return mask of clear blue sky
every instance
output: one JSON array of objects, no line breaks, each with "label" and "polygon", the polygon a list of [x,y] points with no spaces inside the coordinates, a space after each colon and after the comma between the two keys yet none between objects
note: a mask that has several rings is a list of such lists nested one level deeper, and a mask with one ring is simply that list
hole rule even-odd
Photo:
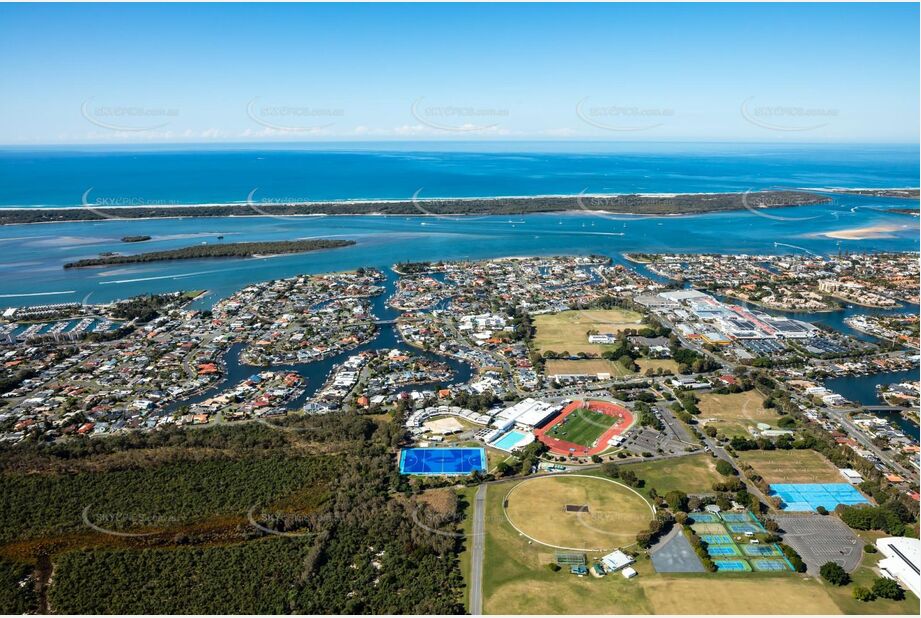
[{"label": "clear blue sky", "polygon": [[361,5],[0,5],[0,144],[253,141],[544,139],[918,142],[919,125],[919,8],[917,4],[841,4],[653,5],[649,4]]}]

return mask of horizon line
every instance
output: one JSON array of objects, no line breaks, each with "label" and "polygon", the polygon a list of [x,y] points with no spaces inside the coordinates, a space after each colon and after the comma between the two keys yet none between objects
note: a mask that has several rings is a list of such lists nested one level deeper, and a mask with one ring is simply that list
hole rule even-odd
[{"label": "horizon line", "polygon": [[221,141],[129,142],[59,142],[37,143],[0,143],[0,149],[21,149],[104,148],[134,148],[147,149],[175,147],[294,147],[332,145],[386,145],[431,144],[435,145],[480,144],[498,145],[507,144],[575,144],[614,145],[675,144],[763,145],[830,146],[910,146],[921,147],[921,141],[904,141],[830,140],[812,141],[740,139],[664,139],[642,140],[608,140],[600,138],[532,138],[510,139],[405,139],[379,138],[375,139],[335,139],[311,141],[239,141],[235,140]]}]

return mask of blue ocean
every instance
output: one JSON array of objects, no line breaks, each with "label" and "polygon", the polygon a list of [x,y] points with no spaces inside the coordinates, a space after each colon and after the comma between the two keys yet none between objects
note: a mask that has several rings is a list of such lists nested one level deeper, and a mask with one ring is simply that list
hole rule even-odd
[{"label": "blue ocean", "polygon": [[[918,217],[892,212],[896,208],[918,208],[918,201],[838,194],[830,204],[761,212],[739,211],[691,216],[650,217],[604,216],[588,212],[485,218],[356,216],[185,218],[0,226],[0,307],[70,301],[100,302],[146,293],[185,289],[209,289],[202,307],[254,281],[369,266],[388,268],[396,262],[441,259],[480,259],[513,255],[605,254],[619,261],[629,251],[769,253],[918,250]],[[148,148],[5,150],[0,153],[0,206],[78,206],[82,202],[119,205],[220,203],[267,200],[290,201],[431,197],[647,192],[656,193],[715,192],[798,187],[917,187],[919,166],[917,146],[882,146],[691,144],[424,144],[267,148]],[[64,270],[64,263],[106,252],[156,251],[202,243],[313,238],[353,238],[357,245],[328,251],[261,258],[158,262],[117,267]],[[152,235],[150,242],[126,246],[122,236]],[[873,229],[854,238],[841,238],[840,231]]]},{"label": "blue ocean", "polygon": [[251,194],[264,201],[313,201],[363,199],[408,199],[417,194],[421,197],[465,197],[607,193],[727,192],[786,187],[917,187],[920,164],[917,145],[833,145],[637,143],[560,142],[484,143],[419,143],[210,147],[97,147],[0,150],[0,206],[79,206],[83,200],[106,204],[190,204],[246,202]]}]

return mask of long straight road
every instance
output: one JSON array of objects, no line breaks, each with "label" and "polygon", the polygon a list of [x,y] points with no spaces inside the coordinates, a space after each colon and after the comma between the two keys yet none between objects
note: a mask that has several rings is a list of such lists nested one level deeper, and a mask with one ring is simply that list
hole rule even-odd
[{"label": "long straight road", "polygon": [[475,495],[474,506],[472,536],[471,540],[472,544],[469,607],[471,615],[482,615],[483,611],[482,586],[485,549],[485,516],[486,506],[485,501],[487,489],[487,484],[480,484]]}]

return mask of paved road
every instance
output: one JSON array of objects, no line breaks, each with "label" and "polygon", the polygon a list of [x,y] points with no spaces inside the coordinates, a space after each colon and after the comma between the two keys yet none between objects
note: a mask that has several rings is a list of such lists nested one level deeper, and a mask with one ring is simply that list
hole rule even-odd
[{"label": "paved road", "polygon": [[824,409],[828,416],[842,424],[849,436],[853,438],[865,448],[877,456],[880,460],[906,478],[916,480],[916,474],[908,468],[895,461],[891,453],[885,451],[874,444],[871,440],[849,417],[849,413],[863,411],[863,408],[850,408],[848,409]]},{"label": "paved road", "polygon": [[684,424],[675,416],[673,411],[665,404],[661,404],[656,407],[659,411],[659,415],[666,428],[671,431],[675,440],[691,445],[697,446],[697,441]]},{"label": "paved road", "polygon": [[485,501],[487,488],[487,484],[481,484],[477,490],[474,502],[473,527],[471,540],[472,544],[469,606],[471,615],[482,615],[483,611],[482,586],[485,549],[485,514],[486,506]]}]

